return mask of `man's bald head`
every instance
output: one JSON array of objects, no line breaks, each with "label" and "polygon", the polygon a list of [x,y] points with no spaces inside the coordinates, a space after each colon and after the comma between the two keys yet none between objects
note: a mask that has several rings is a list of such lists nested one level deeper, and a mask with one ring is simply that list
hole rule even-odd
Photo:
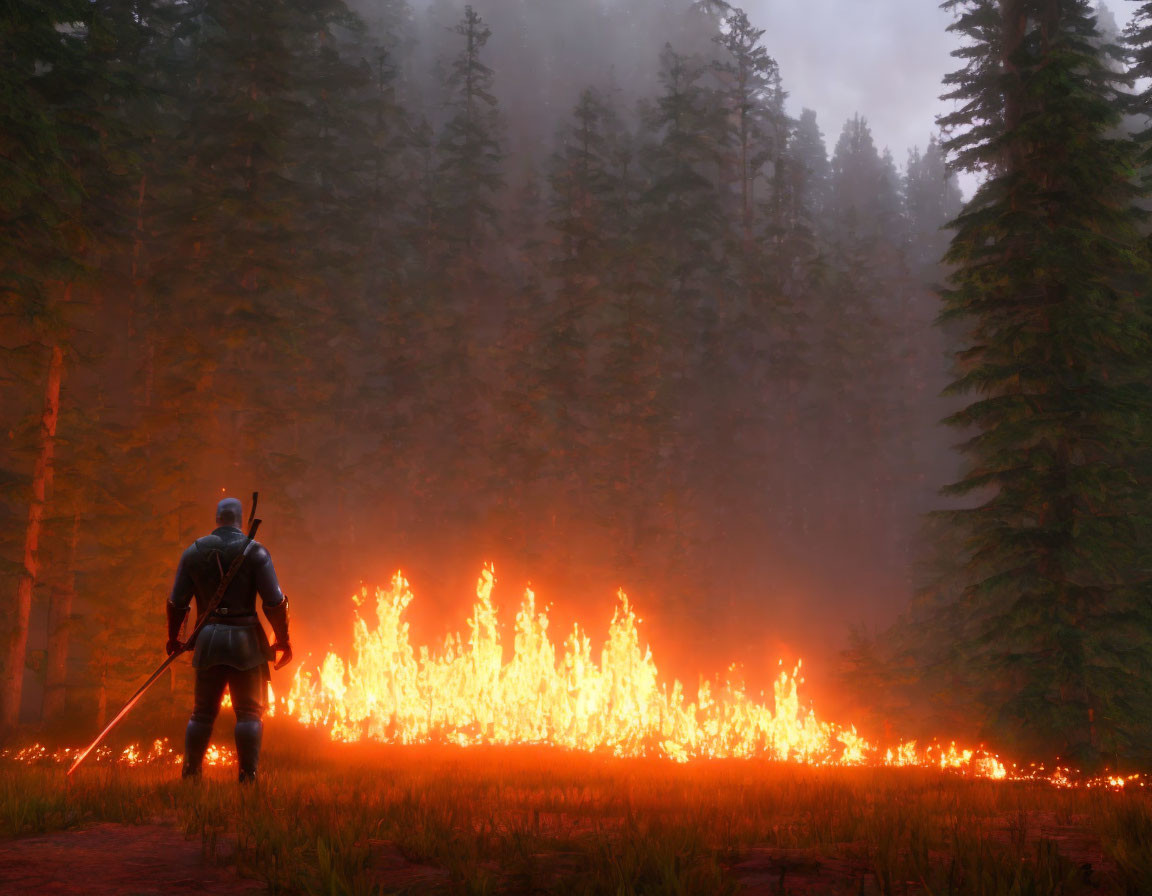
[{"label": "man's bald head", "polygon": [[242,503],[237,499],[229,497],[222,500],[218,503],[216,511],[216,526],[231,526],[237,528],[241,527],[243,516]]}]

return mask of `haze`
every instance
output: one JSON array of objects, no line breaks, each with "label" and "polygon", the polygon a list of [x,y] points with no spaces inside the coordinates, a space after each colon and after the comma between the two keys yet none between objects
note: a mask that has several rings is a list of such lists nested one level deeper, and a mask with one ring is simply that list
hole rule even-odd
[{"label": "haze", "polygon": [[[349,26],[336,2],[322,26],[289,10],[267,29],[239,20],[218,31],[189,20],[190,39],[158,28],[138,69],[151,94],[112,110],[141,133],[129,163],[93,167],[88,194],[100,199],[84,220],[125,222],[92,265],[105,281],[77,286],[54,316],[69,348],[54,492],[69,504],[46,517],[42,589],[74,589],[80,614],[122,619],[123,579],[143,601],[162,602],[180,549],[208,528],[216,499],[260,488],[266,538],[297,616],[301,655],[350,641],[353,592],[404,569],[413,584],[416,640],[461,627],[482,562],[495,561],[504,607],[531,581],[562,631],[577,618],[596,637],[608,623],[618,586],[630,592],[664,668],[689,680],[741,660],[761,684],[780,659],[808,658],[817,676],[832,667],[851,627],[884,628],[909,601],[927,560],[919,530],[958,465],[943,418],[951,337],[935,325],[945,225],[961,201],[932,137],[951,40],[934,2],[751,4],[748,31],[780,68],[759,57],[750,131],[734,130],[733,56],[722,3],[478,0],[469,26],[461,3],[355,0],[367,32]],[[14,458],[5,481],[26,482],[37,450],[44,396],[21,384],[46,378],[44,354],[29,348],[32,370],[5,379]],[[47,649],[49,601],[35,601],[29,650]],[[73,668],[112,661],[113,642],[76,646]],[[16,510],[1,548],[17,570],[26,530]],[[42,345],[24,317],[5,333],[5,347]],[[134,551],[142,511],[159,535]],[[463,57],[470,27],[476,56]]]}]

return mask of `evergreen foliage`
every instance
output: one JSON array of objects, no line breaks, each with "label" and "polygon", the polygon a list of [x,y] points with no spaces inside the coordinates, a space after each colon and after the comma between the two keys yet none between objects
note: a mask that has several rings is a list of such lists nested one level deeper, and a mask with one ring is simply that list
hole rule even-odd
[{"label": "evergreen foliage", "polygon": [[468,6],[454,31],[463,38],[464,46],[454,61],[446,82],[451,116],[441,131],[438,142],[438,209],[440,217],[440,235],[450,250],[470,255],[496,221],[495,197],[503,183],[500,167],[501,151],[498,136],[497,100],[492,91],[492,71],[480,58],[491,32],[472,6]]},{"label": "evergreen foliage", "polygon": [[1152,77],[1152,3],[1143,3],[1136,12],[1124,35],[1131,62],[1129,77],[1136,83],[1143,82],[1146,86],[1133,97],[1128,110],[1136,119],[1136,140],[1141,149],[1139,161],[1143,172],[1143,181],[1146,186],[1152,178],[1152,86],[1148,86],[1148,79]]},{"label": "evergreen foliage", "polygon": [[969,500],[948,517],[963,537],[962,659],[976,669],[989,732],[1021,751],[1095,761],[1103,757],[1147,758],[1152,690],[1152,618],[1143,561],[1149,530],[1145,504],[1149,370],[1148,261],[1141,247],[1133,142],[1113,132],[1119,121],[1117,79],[1099,50],[1094,18],[1088,3],[1013,1],[1002,17],[994,4],[979,0],[944,4],[960,13],[955,27],[966,39],[965,68],[948,78],[961,110],[944,120],[955,131],[945,144],[963,166],[989,176],[958,219],[948,260],[955,268],[945,296],[945,320],[963,324],[968,339],[951,392],[974,398],[948,421],[966,433],[964,476],[947,491]]},{"label": "evergreen foliage", "polygon": [[930,268],[938,263],[946,250],[949,237],[947,226],[960,213],[963,203],[960,191],[948,168],[944,151],[934,134],[922,154],[916,146],[909,153],[903,187],[905,207],[908,220],[908,229],[912,242],[910,249],[910,262],[923,268]]}]

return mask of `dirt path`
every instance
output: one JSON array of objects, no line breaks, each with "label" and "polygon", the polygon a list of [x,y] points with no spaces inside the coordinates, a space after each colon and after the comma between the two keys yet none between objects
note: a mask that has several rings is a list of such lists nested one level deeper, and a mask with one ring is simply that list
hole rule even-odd
[{"label": "dirt path", "polygon": [[264,893],[263,883],[239,877],[233,870],[202,857],[199,839],[186,840],[181,832],[169,826],[101,824],[82,829],[0,842],[0,892],[6,896],[160,896],[209,893],[219,896]]}]

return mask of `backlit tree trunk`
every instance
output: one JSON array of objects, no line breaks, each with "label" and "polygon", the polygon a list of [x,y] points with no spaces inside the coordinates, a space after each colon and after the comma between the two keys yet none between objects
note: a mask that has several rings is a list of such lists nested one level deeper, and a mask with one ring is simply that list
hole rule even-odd
[{"label": "backlit tree trunk", "polygon": [[61,346],[52,346],[40,433],[40,446],[32,477],[32,491],[23,556],[23,570],[20,576],[11,622],[12,631],[3,660],[3,674],[0,678],[0,725],[9,730],[17,724],[20,707],[32,596],[38,574],[38,550],[47,490],[51,482],[63,367],[63,354]]},{"label": "backlit tree trunk", "polygon": [[63,715],[66,706],[67,684],[67,667],[71,618],[75,592],[75,562],[79,531],[79,514],[74,516],[68,548],[68,566],[51,592],[49,608],[46,680],[43,715],[46,721],[56,719]]}]

